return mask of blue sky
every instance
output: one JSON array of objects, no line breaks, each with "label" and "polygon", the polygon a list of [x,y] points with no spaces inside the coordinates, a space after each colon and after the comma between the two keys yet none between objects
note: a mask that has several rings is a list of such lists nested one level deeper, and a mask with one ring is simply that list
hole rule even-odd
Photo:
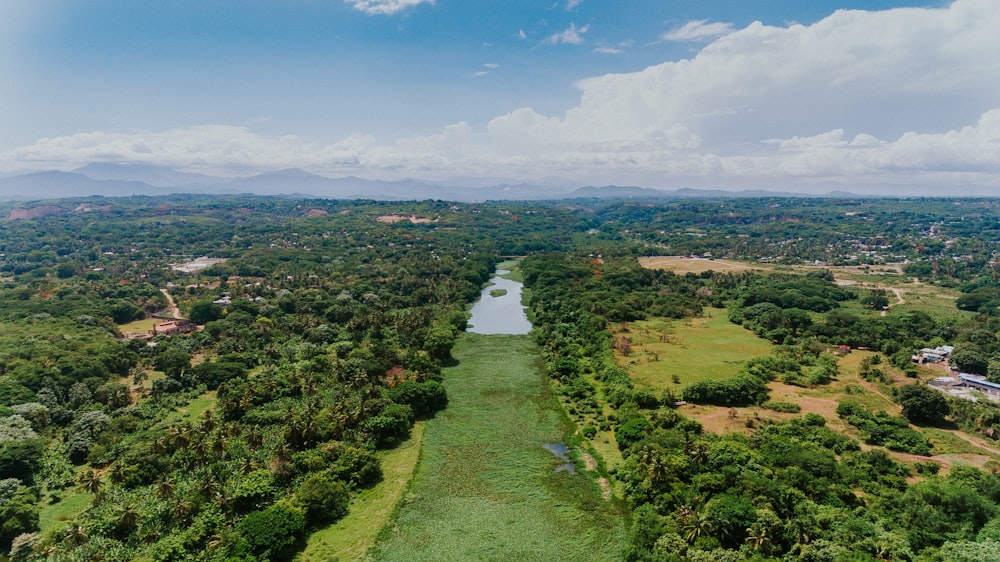
[{"label": "blue sky", "polygon": [[973,192],[1000,186],[1000,43],[993,36],[1000,27],[1000,3],[993,0],[922,1],[680,0],[563,0],[545,3],[519,0],[241,0],[177,0],[151,3],[116,0],[4,0],[0,14],[0,171],[71,169],[89,162],[144,162],[221,175],[243,175],[296,166],[323,175],[458,182],[527,181],[574,184],[636,184],[658,187],[780,188],[807,191],[838,189],[924,193],[961,186]]}]

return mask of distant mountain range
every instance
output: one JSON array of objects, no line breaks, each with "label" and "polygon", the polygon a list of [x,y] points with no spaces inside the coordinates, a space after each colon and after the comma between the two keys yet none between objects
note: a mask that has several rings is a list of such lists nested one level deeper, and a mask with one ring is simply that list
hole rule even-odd
[{"label": "distant mountain range", "polygon": [[[544,200],[586,198],[609,199],[650,199],[760,197],[786,196],[819,197],[823,196],[760,190],[739,191],[682,189],[668,191],[632,186],[618,186],[559,188],[528,184],[501,184],[485,187],[465,187],[408,180],[385,182],[352,177],[328,178],[297,169],[285,169],[247,177],[227,178],[177,171],[167,167],[139,164],[117,164],[101,163],[87,165],[69,172],[52,171],[27,173],[0,179],[0,198],[18,200],[37,200],[98,195],[102,196],[161,195],[176,193],[283,195],[336,199],[412,200],[434,199],[462,201],[511,200]],[[839,192],[826,196],[853,197],[858,195]]]}]

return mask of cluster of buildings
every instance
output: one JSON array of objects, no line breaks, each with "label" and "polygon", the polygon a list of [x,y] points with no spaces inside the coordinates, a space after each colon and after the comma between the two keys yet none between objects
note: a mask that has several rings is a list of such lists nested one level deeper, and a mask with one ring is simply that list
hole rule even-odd
[{"label": "cluster of buildings", "polygon": [[[955,375],[939,377],[930,382],[931,386],[935,387],[951,395],[969,400],[976,401],[977,397],[969,392],[978,391],[994,402],[1000,401],[1000,384],[989,381],[985,376],[959,372],[957,368],[949,366],[948,370]],[[954,346],[940,346],[932,349],[926,348],[921,350],[920,354],[912,355],[912,360],[917,363],[939,363],[945,360],[954,350]]]},{"label": "cluster of buildings", "polygon": [[920,353],[912,355],[911,360],[915,363],[921,364],[928,363],[939,363],[945,360],[954,350],[954,346],[940,346],[935,348],[924,348],[920,350]]}]

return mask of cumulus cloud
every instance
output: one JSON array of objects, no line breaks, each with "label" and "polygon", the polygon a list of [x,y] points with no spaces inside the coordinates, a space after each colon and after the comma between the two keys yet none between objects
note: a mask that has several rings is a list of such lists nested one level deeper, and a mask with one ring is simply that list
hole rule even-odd
[{"label": "cumulus cloud", "polygon": [[[980,185],[1000,187],[1000,68],[994,53],[1000,52],[1000,3],[993,0],[958,0],[946,7],[898,9],[880,12],[839,11],[811,25],[767,26],[757,22],[712,40],[689,59],[666,62],[637,72],[592,77],[578,82],[579,102],[554,116],[524,106],[494,117],[484,128],[457,121],[435,134],[381,142],[370,136],[352,136],[325,147],[294,137],[265,137],[243,128],[214,125],[150,133],[89,133],[49,139],[0,155],[0,161],[35,168],[98,161],[142,161],[202,170],[262,170],[296,166],[322,173],[391,178],[505,177],[524,181],[553,176],[579,182],[636,183],[654,186],[763,187],[799,189],[811,185],[837,185],[847,189],[903,184],[911,191],[922,185]],[[571,26],[568,31],[578,36],[587,30]]]},{"label": "cumulus cloud", "polygon": [[661,40],[674,41],[700,41],[713,38],[730,33],[734,29],[731,23],[716,22],[710,23],[706,20],[691,21],[680,27],[665,33],[661,36]]},{"label": "cumulus cloud", "polygon": [[425,3],[434,4],[434,0],[344,0],[355,9],[370,15],[391,15],[410,7]]},{"label": "cumulus cloud", "polygon": [[585,25],[578,29],[576,28],[575,23],[571,23],[570,27],[560,33],[553,34],[545,39],[542,43],[550,45],[565,44],[579,45],[584,43],[583,35],[589,30],[590,25]]}]

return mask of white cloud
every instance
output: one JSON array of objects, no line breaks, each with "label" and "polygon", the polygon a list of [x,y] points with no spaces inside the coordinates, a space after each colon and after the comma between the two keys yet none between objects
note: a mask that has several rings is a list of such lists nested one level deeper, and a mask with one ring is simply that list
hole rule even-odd
[{"label": "white cloud", "polygon": [[546,115],[528,106],[495,117],[482,129],[461,121],[443,128],[440,133],[382,142],[365,135],[351,136],[332,145],[316,145],[293,136],[268,138],[245,128],[214,125],[157,132],[89,133],[52,138],[0,155],[3,168],[67,168],[93,161],[142,161],[210,172],[242,173],[295,166],[333,175],[357,175],[382,179],[406,177],[435,180],[459,177],[500,177],[528,181],[555,176],[577,183],[635,183],[653,186],[758,187],[808,190],[809,186],[876,191],[876,186],[901,186],[910,192],[946,184],[953,194],[963,185],[1000,187],[1000,66],[995,55],[1000,49],[1000,3],[993,0],[959,0],[942,9],[911,8],[880,12],[840,11],[809,26],[772,27],[756,23],[713,40],[690,59],[667,62],[637,72],[599,76],[579,81],[580,102],[557,115]]},{"label": "white cloud", "polygon": [[633,45],[633,41],[627,40],[614,45],[602,44],[593,50],[592,52],[598,54],[608,54],[612,55],[623,54],[625,50]]},{"label": "white cloud", "polygon": [[680,27],[663,34],[660,39],[670,41],[699,41],[709,39],[728,34],[734,30],[732,24],[719,22],[708,23],[708,20],[691,21]]},{"label": "white cloud", "polygon": [[500,67],[500,65],[496,63],[486,63],[482,65],[485,66],[483,67],[493,70],[491,69],[496,69]]},{"label": "white cloud", "polygon": [[370,15],[391,15],[410,7],[426,3],[434,4],[434,0],[344,0],[348,3],[355,9]]},{"label": "white cloud", "polygon": [[566,11],[572,11],[574,10],[581,4],[582,0],[568,0],[565,7]]},{"label": "white cloud", "polygon": [[527,36],[523,29],[519,29],[518,34],[518,39],[522,40],[526,40]]},{"label": "white cloud", "polygon": [[560,33],[554,34],[545,39],[542,43],[551,45],[564,44],[568,44],[579,45],[584,43],[583,35],[589,30],[590,25],[585,25],[578,29],[576,28],[575,23],[571,23],[570,27]]},{"label": "white cloud", "polygon": [[487,71],[478,71],[471,74],[470,73],[470,77],[475,78],[482,77],[487,75],[490,73]]}]

